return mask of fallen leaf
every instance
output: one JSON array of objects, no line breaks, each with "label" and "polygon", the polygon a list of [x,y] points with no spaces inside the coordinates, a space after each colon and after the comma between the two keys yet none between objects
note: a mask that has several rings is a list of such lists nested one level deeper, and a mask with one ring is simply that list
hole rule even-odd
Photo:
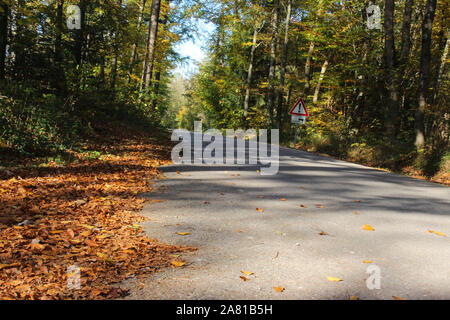
[{"label": "fallen leaf", "polygon": [[245,282],[250,280],[246,278],[247,277],[241,276],[239,277]]},{"label": "fallen leaf", "polygon": [[315,207],[318,208],[323,208],[323,205],[319,204],[315,204]]},{"label": "fallen leaf", "polygon": [[85,244],[89,246],[90,247],[98,247],[98,246],[94,241],[87,239],[85,240]]},{"label": "fallen leaf", "polygon": [[256,211],[260,212],[264,212],[264,210],[260,208],[256,208]]},{"label": "fallen leaf", "polygon": [[281,198],[280,201],[286,201],[286,199],[285,198]]},{"label": "fallen leaf", "polygon": [[302,208],[307,208],[307,206],[302,204],[299,206]]},{"label": "fallen leaf", "polygon": [[362,201],[360,200],[354,200],[355,203],[360,203]]},{"label": "fallen leaf", "polygon": [[280,293],[284,291],[285,289],[285,288],[281,286],[279,287],[273,287],[274,290]]},{"label": "fallen leaf", "polygon": [[190,235],[190,232],[177,232],[176,234],[183,236]]},{"label": "fallen leaf", "polygon": [[264,198],[264,196],[257,196],[257,198],[261,198],[260,199]]},{"label": "fallen leaf", "polygon": [[71,229],[67,229],[66,232],[69,236],[72,240],[75,236],[74,231]]},{"label": "fallen leaf", "polygon": [[371,226],[367,224],[365,225],[361,228],[362,230],[371,231],[375,231],[375,229]]},{"label": "fallen leaf", "polygon": [[327,279],[332,282],[339,282],[343,281],[342,279],[334,277],[328,277],[327,275]]},{"label": "fallen leaf", "polygon": [[245,271],[239,271],[242,273],[248,276],[255,274],[252,272]]},{"label": "fallen leaf", "polygon": [[372,263],[372,261],[370,260],[364,260],[361,262],[368,264]]},{"label": "fallen leaf", "polygon": [[358,300],[360,299],[356,296],[351,296],[350,295],[349,300],[354,300],[352,301],[357,300]]},{"label": "fallen leaf", "polygon": [[391,296],[396,300],[405,300],[405,299],[395,296]]},{"label": "fallen leaf", "polygon": [[204,202],[205,205],[209,205],[211,203],[207,201]]},{"label": "fallen leaf", "polygon": [[433,233],[437,235],[444,236],[442,237],[447,237],[447,235],[441,232],[437,232],[433,230],[429,230],[429,233]]},{"label": "fallen leaf", "polygon": [[13,263],[11,264],[0,264],[0,270],[8,268],[18,267],[21,265],[18,263]]},{"label": "fallen leaf", "polygon": [[181,172],[180,171],[176,171],[177,174],[181,174]]},{"label": "fallen leaf", "polygon": [[171,264],[176,267],[181,267],[185,265],[186,263],[184,262],[173,260],[169,262],[171,263]]},{"label": "fallen leaf", "polygon": [[320,234],[319,235],[323,236],[328,235],[326,232],[322,231],[318,233]]},{"label": "fallen leaf", "polygon": [[359,212],[357,211],[353,211],[352,214],[357,215],[359,215]]},{"label": "fallen leaf", "polygon": [[41,251],[45,249],[45,245],[39,244],[40,240],[36,239],[33,239],[31,243],[31,250],[36,251]]}]

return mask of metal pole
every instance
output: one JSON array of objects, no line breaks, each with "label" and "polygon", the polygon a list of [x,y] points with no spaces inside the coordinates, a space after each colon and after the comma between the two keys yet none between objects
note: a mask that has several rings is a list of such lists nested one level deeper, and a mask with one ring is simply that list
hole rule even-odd
[{"label": "metal pole", "polygon": [[297,135],[300,124],[298,122],[296,125],[295,135],[294,146],[295,150],[296,149],[297,139]]}]

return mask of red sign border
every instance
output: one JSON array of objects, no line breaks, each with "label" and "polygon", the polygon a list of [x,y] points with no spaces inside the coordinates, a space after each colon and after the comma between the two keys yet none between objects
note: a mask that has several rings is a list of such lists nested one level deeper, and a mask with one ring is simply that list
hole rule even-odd
[{"label": "red sign border", "polygon": [[[307,110],[306,105],[302,99],[303,98],[299,98],[299,99],[292,109],[290,110],[289,114],[291,115],[304,116],[309,117],[309,114]],[[293,110],[300,104],[302,104],[303,107],[306,113],[306,114],[293,113]]]}]

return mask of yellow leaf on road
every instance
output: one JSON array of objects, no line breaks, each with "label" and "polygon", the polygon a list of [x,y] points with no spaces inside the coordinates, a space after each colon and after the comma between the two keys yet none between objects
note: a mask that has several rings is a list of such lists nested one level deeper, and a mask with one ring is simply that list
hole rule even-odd
[{"label": "yellow leaf on road", "polygon": [[395,296],[392,297],[396,300],[405,300],[405,299]]},{"label": "yellow leaf on road", "polygon": [[181,267],[185,265],[185,262],[178,261],[174,260],[173,260],[169,262],[171,263],[171,264],[176,267]]},{"label": "yellow leaf on road", "polygon": [[433,230],[429,230],[430,233],[435,233],[433,234],[439,235],[445,237],[447,237],[447,235],[441,232],[437,232]]},{"label": "yellow leaf on road", "polygon": [[242,273],[248,276],[255,274],[252,272],[245,271],[239,271]]},{"label": "yellow leaf on road", "polygon": [[359,300],[357,296],[351,296],[350,295],[349,300]]},{"label": "yellow leaf on road", "polygon": [[281,293],[282,292],[286,289],[285,288],[281,286],[279,287],[273,287],[274,290]]},{"label": "yellow leaf on road", "polygon": [[286,201],[286,199],[285,198],[281,198],[280,201]]},{"label": "yellow leaf on road", "polygon": [[363,263],[369,264],[373,262],[369,260],[365,260],[364,259]]},{"label": "yellow leaf on road", "polygon": [[256,208],[257,211],[259,212],[263,212],[264,210],[260,208]]},{"label": "yellow leaf on road", "polygon": [[245,278],[247,277],[241,276],[239,277],[245,282],[249,281],[249,279]]},{"label": "yellow leaf on road", "polygon": [[177,232],[176,234],[183,236],[189,235],[191,233],[189,232]]},{"label": "yellow leaf on road", "polygon": [[361,228],[362,230],[371,231],[375,231],[375,229],[371,226],[367,224],[365,225]]},{"label": "yellow leaf on road", "polygon": [[330,281],[335,282],[339,282],[343,281],[342,279],[334,277],[328,277],[327,275],[327,279]]}]

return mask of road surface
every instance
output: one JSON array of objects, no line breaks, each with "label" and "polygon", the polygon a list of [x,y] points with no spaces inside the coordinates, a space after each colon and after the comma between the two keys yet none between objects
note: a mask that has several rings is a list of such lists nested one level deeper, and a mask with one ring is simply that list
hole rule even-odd
[{"label": "road surface", "polygon": [[[450,188],[441,185],[398,175],[301,151],[280,148],[280,172],[274,176],[261,176],[254,165],[227,166],[223,165],[174,165],[161,168],[167,178],[157,183],[158,190],[147,197],[164,201],[148,205],[142,213],[150,219],[143,227],[148,236],[172,244],[195,246],[199,250],[182,256],[188,262],[184,267],[167,269],[143,279],[131,279],[122,284],[132,292],[128,299],[348,299],[351,295],[362,299],[391,299],[395,296],[405,299],[450,299]],[[372,265],[379,267],[381,289],[369,289],[366,282],[374,273],[367,268]],[[375,231],[361,230],[364,225],[370,225]],[[330,281],[327,277],[343,279],[338,282]],[[177,232],[190,232],[185,236],[179,236]],[[278,292],[273,287],[283,287],[284,291]],[[253,272],[249,277],[241,271]]]}]

